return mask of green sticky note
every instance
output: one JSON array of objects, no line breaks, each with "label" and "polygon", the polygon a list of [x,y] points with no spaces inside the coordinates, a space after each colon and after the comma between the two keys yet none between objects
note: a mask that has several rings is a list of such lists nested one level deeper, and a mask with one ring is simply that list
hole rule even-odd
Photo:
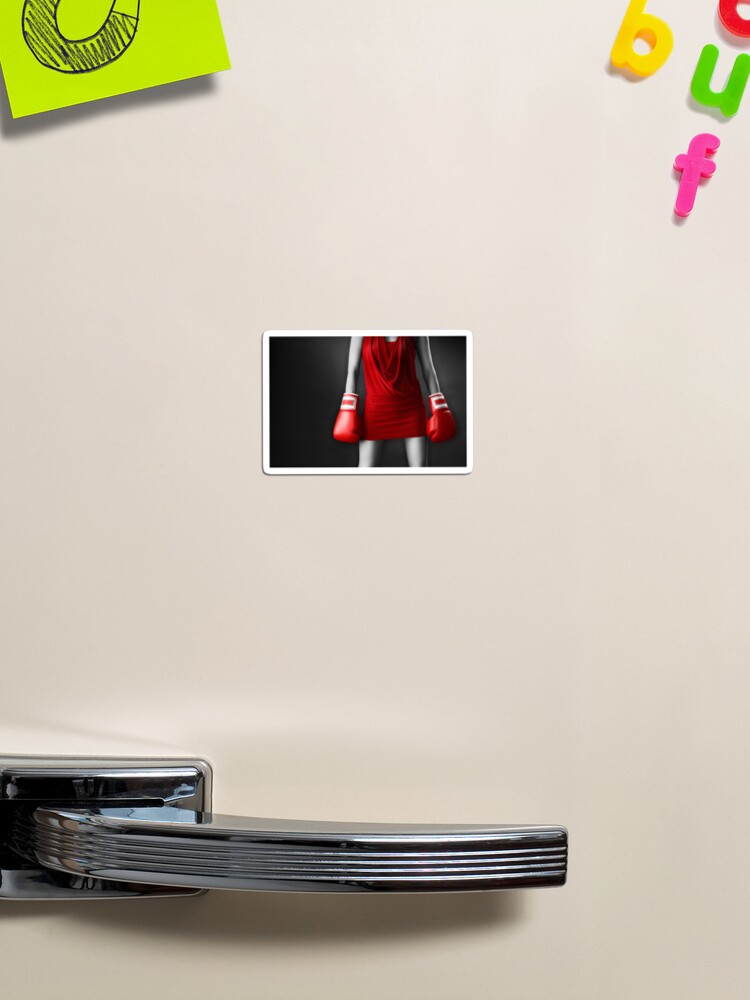
[{"label": "green sticky note", "polygon": [[216,0],[21,0],[0,0],[0,59],[13,117],[21,117],[228,69],[230,64]]}]

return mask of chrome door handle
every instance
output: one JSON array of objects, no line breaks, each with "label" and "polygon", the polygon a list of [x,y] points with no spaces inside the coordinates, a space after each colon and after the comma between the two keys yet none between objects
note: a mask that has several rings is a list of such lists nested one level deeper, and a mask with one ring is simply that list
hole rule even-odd
[{"label": "chrome door handle", "polygon": [[558,828],[536,827],[396,826],[250,819],[194,812],[177,808],[104,809],[90,812],[38,807],[23,826],[28,846],[42,865],[62,872],[180,887],[312,891],[443,891],[459,889],[488,889],[559,884],[565,876],[565,833]]},{"label": "chrome door handle", "polygon": [[[35,898],[57,895],[119,895],[214,888],[307,891],[417,891],[481,890],[563,885],[567,868],[567,831],[559,826],[420,826],[287,821],[233,817],[210,813],[211,770],[203,761],[96,761],[72,759],[42,762],[21,758],[0,763],[0,809],[11,807],[0,827],[4,840],[0,858],[0,895],[33,895],[34,881],[42,890]],[[1,858],[11,855],[35,872],[31,880],[9,879]],[[25,882],[26,892],[7,891]]]}]

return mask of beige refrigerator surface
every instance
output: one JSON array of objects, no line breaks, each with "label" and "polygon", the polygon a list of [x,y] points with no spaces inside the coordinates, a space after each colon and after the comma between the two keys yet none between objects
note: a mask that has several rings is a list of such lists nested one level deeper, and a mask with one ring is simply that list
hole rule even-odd
[{"label": "beige refrigerator surface", "polygon": [[[739,49],[718,32],[711,3],[656,0],[648,6],[675,29],[674,53],[655,75],[636,83],[608,67],[625,0],[519,3],[496,0],[221,0],[232,72],[14,122],[4,109],[0,137],[0,633],[2,640],[1,752],[10,754],[193,755],[212,761],[216,810],[239,815],[376,822],[565,824],[571,840],[565,887],[494,893],[407,896],[214,892],[195,898],[38,903],[0,899],[3,992],[73,1000],[92,988],[113,999],[178,997],[445,1000],[743,999],[747,993],[748,869],[748,578],[750,294],[746,271],[750,106],[729,122],[688,100],[690,81],[703,44],[718,43],[727,73]],[[474,356],[474,464],[472,474],[447,476],[264,476],[262,462],[262,335],[265,330],[471,330]],[[700,131],[721,136],[715,176],[700,186],[693,215],[676,225],[674,159]]]}]

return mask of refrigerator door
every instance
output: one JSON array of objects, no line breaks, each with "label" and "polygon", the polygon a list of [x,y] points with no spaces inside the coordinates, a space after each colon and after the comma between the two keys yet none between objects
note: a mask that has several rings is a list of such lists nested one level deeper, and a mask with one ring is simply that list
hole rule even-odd
[{"label": "refrigerator door", "polygon": [[[658,998],[746,1000],[748,905],[748,730],[750,427],[746,177],[750,148],[750,105],[729,126],[685,99],[701,47],[717,39],[723,75],[738,53],[717,31],[711,5],[651,0],[647,9],[674,28],[675,50],[659,72],[636,83],[609,65],[627,0],[537,0],[220,0],[232,72],[15,121],[0,110],[0,598],[2,755],[209,758],[215,772],[212,807],[219,815],[298,817],[324,823],[565,825],[571,836],[569,879],[562,889],[491,893],[210,892],[189,897],[0,902],[3,993],[78,1000],[87,989],[110,999],[256,1000],[625,1000]],[[474,460],[471,475],[264,475],[262,469],[262,337],[265,330],[470,330],[474,334]],[[714,176],[700,185],[690,219],[674,222],[675,160],[702,131],[721,134]],[[306,391],[334,422],[347,385],[344,368],[310,367]],[[308,435],[310,413],[298,403],[286,418]],[[142,2],[136,45],[147,38],[150,2]]]}]

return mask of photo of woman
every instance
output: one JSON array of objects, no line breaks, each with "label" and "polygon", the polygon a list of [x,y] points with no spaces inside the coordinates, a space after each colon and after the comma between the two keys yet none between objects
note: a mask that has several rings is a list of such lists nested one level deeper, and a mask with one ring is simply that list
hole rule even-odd
[{"label": "photo of woman", "polygon": [[[455,420],[440,390],[428,336],[352,336],[350,344],[346,388],[333,432],[334,439],[347,443],[359,443],[359,468],[370,468],[381,465],[384,440],[403,440],[407,463],[410,468],[427,467],[428,439],[436,444],[451,440],[456,434]],[[416,368],[417,356],[428,391],[431,416],[427,419]],[[359,416],[359,397],[355,391],[361,366],[364,371],[366,393],[363,416]]]},{"label": "photo of woman", "polygon": [[466,473],[471,471],[472,433],[472,337],[467,331],[359,331],[268,331],[264,336],[264,470],[269,474],[399,473],[404,474]]}]

